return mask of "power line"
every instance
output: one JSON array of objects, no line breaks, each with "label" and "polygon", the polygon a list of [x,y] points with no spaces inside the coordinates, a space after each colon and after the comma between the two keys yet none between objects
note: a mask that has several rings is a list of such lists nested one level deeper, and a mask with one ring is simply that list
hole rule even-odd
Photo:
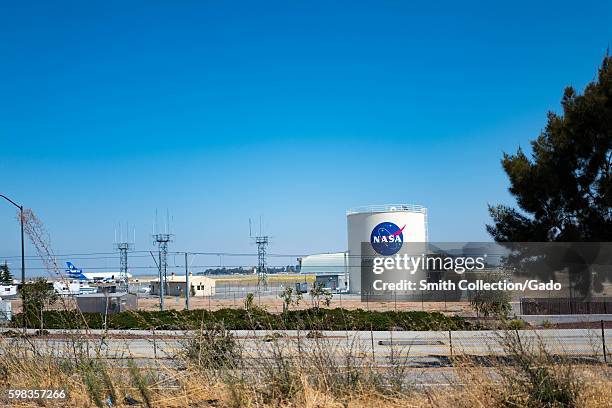
[{"label": "power line", "polygon": [[[59,259],[116,259],[117,252],[93,252],[89,253],[59,254],[54,256]],[[233,256],[256,257],[258,253],[245,253],[223,252],[190,251],[189,251],[186,252],[193,255],[216,256]],[[129,250],[130,257],[143,258],[149,257],[149,251],[145,250],[135,251]],[[301,257],[308,256],[308,254],[289,254],[267,253],[267,257]],[[20,259],[21,255],[10,255],[4,256],[0,255],[0,259]],[[167,255],[183,255],[186,251],[167,251]],[[39,257],[34,255],[24,257],[27,259],[39,259]]]},{"label": "power line", "polygon": [[[117,252],[104,253],[92,252],[93,253],[71,254],[63,254],[55,255],[55,259],[79,260],[93,260],[116,259]],[[197,252],[191,251],[187,251],[189,254],[207,256],[246,257],[257,257],[259,253],[243,253],[221,252],[205,252],[201,251]],[[266,258],[293,258],[310,256],[308,254],[286,254],[270,253],[266,252]],[[130,258],[150,258],[149,251],[128,251]],[[21,259],[20,255],[16,255],[4,256],[0,255],[0,259],[4,260],[17,259]],[[174,256],[179,255],[183,256],[186,251],[168,251],[166,254]],[[502,256],[506,256],[508,253],[498,253],[486,252],[487,256],[491,257]],[[40,256],[26,256],[25,259],[32,260],[40,259]],[[353,255],[347,254],[346,256],[350,258],[361,258],[363,255]],[[316,253],[316,255],[332,254],[327,252],[325,253]],[[106,255],[104,256],[95,256],[97,255]]]}]

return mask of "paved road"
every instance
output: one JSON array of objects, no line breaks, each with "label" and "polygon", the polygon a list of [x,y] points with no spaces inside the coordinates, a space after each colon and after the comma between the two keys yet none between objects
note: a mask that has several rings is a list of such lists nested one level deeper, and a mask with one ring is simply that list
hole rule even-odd
[{"label": "paved road", "polygon": [[[409,363],[436,366],[435,361],[442,361],[452,355],[465,354],[479,356],[505,354],[499,338],[504,333],[497,331],[455,331],[451,333],[438,331],[323,331],[320,338],[309,338],[306,331],[255,331],[237,330],[232,332],[241,345],[245,357],[261,358],[264,351],[273,344],[272,337],[287,350],[296,354],[317,346],[344,356],[351,348],[357,355],[372,356],[382,365],[391,358],[404,358]],[[171,359],[178,353],[189,336],[194,336],[193,332],[174,331],[114,330],[107,331],[91,330],[86,333],[91,340],[88,345],[93,356],[99,353],[108,358],[137,358],[145,359],[162,358]],[[525,345],[541,341],[549,351],[555,354],[573,356],[598,356],[603,359],[601,330],[586,329],[519,330],[520,341]],[[59,354],[69,352],[73,344],[71,338],[85,332],[57,330],[49,330],[49,336],[30,337],[30,341],[40,350]],[[612,329],[605,329],[607,353],[612,353]],[[6,337],[10,341],[22,341],[17,339]]]},{"label": "paved road", "polygon": [[[296,359],[304,358],[305,351],[320,347],[336,356],[337,366],[342,367],[347,364],[347,356],[352,355],[369,361],[373,358],[378,367],[404,366],[403,376],[406,383],[419,387],[459,386],[463,381],[460,369],[451,365],[450,355],[466,354],[477,356],[504,355],[499,339],[502,333],[494,331],[459,331],[450,333],[437,331],[419,332],[405,331],[366,332],[324,331],[319,339],[307,338],[307,332],[289,331],[231,331],[241,345],[244,358],[253,362],[245,364],[248,370],[255,370],[269,358],[269,349],[278,344],[283,348],[285,356],[289,354]],[[73,354],[75,342],[71,339],[87,337],[90,341],[80,343],[91,356],[106,358],[116,365],[127,366],[128,359],[134,359],[137,365],[146,366],[168,365],[181,368],[183,363],[176,356],[193,332],[170,331],[113,330],[105,333],[100,330],[89,330],[86,335],[82,332],[58,330],[49,330],[49,336],[30,336],[26,348],[62,356]],[[532,343],[540,339],[552,353],[575,357],[603,360],[601,331],[585,329],[556,330],[528,330],[519,332],[522,344]],[[0,340],[0,352],[3,345],[16,342],[19,347],[23,346],[24,339],[5,337]],[[612,329],[606,329],[605,334],[608,353],[612,350]],[[492,378],[499,375],[494,368],[482,367]],[[612,361],[610,353],[607,361]],[[276,338],[278,343],[269,340]]]}]

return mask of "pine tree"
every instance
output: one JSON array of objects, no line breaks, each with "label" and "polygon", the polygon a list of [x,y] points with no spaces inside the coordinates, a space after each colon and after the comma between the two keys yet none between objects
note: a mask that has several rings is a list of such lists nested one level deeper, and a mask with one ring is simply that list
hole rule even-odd
[{"label": "pine tree", "polygon": [[490,206],[489,211],[494,223],[486,228],[496,242],[505,243],[538,242],[563,242],[564,252],[558,252],[559,245],[517,245],[514,254],[506,259],[509,266],[542,279],[553,279],[555,272],[569,266],[570,296],[588,296],[592,289],[603,291],[603,282],[612,281],[612,252],[608,243],[612,241],[612,58],[607,53],[599,70],[597,80],[587,85],[581,96],[571,87],[566,88],[561,102],[563,114],[549,113],[546,127],[536,140],[531,142],[532,154],[529,158],[520,147],[515,155],[504,154],[502,165],[510,181],[509,191],[516,199],[518,209],[502,205]]},{"label": "pine tree", "polygon": [[4,264],[0,265],[0,283],[4,285],[12,285],[13,283],[13,277],[11,273],[7,263],[5,262]]},{"label": "pine tree", "polygon": [[551,241],[576,242],[612,242],[612,57],[606,55],[599,71],[598,80],[587,85],[583,95],[578,95],[572,87],[566,88],[561,104],[563,109],[562,116],[549,111],[547,127],[532,144],[531,159],[519,148],[515,155],[504,154],[502,165],[510,181],[509,191],[516,199],[519,209],[499,205],[488,208],[495,224],[486,226],[488,231],[497,242]]}]

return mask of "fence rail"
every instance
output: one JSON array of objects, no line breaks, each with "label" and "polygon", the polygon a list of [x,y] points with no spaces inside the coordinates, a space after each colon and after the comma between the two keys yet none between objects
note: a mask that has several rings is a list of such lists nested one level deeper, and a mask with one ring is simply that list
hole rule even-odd
[{"label": "fence rail", "polygon": [[526,315],[564,315],[587,314],[612,314],[612,298],[606,297],[601,297],[588,300],[581,300],[569,298],[522,298],[520,304],[521,310],[521,314]]}]

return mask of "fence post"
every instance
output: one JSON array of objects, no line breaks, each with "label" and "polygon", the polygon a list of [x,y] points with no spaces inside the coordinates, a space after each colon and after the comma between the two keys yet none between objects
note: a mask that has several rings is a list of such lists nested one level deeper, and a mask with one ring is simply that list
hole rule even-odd
[{"label": "fence post", "polygon": [[298,353],[301,358],[301,353],[300,336],[300,330],[298,326],[297,335],[297,341]]},{"label": "fence post", "polygon": [[373,363],[375,363],[375,359],[374,344],[373,331],[372,322],[370,325],[371,340],[372,354],[372,359]]},{"label": "fence post", "polygon": [[393,329],[394,328],[391,328],[390,333],[390,339],[391,351],[390,360],[392,366],[394,363],[394,358],[395,358],[394,354]]},{"label": "fence post", "polygon": [[447,299],[446,290],[443,291],[444,295],[444,310],[447,311]]},{"label": "fence post", "polygon": [[394,291],[394,311],[397,312],[397,291]]},{"label": "fence post", "polygon": [[602,341],[603,351],[604,363],[607,364],[607,355],[605,338],[604,321],[605,320],[601,320],[601,329]]}]

